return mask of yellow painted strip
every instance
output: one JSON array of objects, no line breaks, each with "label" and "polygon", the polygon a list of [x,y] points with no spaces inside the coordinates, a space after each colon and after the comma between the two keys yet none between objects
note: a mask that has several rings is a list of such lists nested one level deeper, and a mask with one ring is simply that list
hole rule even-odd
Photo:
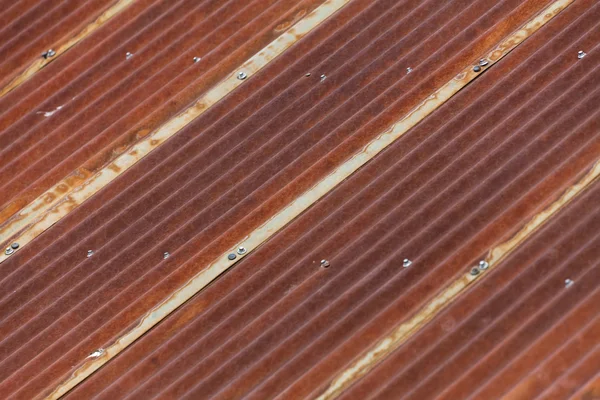
[{"label": "yellow painted strip", "polygon": [[[48,397],[54,399],[58,398],[118,354],[137,339],[201,290],[225,271],[263,243],[384,149],[443,104],[461,89],[482,73],[473,72],[473,66],[469,66],[422,102],[403,118],[368,144],[359,152],[338,167],[331,173],[246,237],[243,241],[224,253],[161,303],[153,308],[140,320],[139,324],[106,348],[94,352],[95,356],[91,357]],[[487,68],[498,61],[566,7],[574,0],[560,0],[545,9],[522,28],[506,38],[484,57],[488,62]],[[429,306],[432,314],[446,303],[448,299],[459,293],[468,282],[462,284],[455,284]],[[352,382],[352,375],[344,375],[328,395],[339,393]],[[227,254],[234,253],[242,246],[247,251],[232,261],[227,258]],[[413,327],[404,326],[401,331],[413,331],[420,321],[414,320]],[[205,100],[200,100],[198,106],[200,110],[206,109]],[[192,118],[186,112],[180,117],[185,120]],[[170,128],[158,137],[163,137],[174,128]],[[174,127],[180,126],[182,122],[174,121]],[[256,71],[248,66],[244,71]],[[331,6],[333,2],[322,6]],[[338,8],[343,5],[339,1]],[[425,314],[420,318],[427,318]]]},{"label": "yellow painted strip", "polygon": [[100,27],[107,21],[133,3],[136,0],[120,0],[109,8],[76,35],[72,37],[66,42],[54,49],[56,54],[52,57],[46,59],[41,57],[33,62],[24,72],[17,76],[0,91],[0,97],[11,91],[28,79],[33,75],[66,51],[70,48],[84,39]]},{"label": "yellow painted strip", "polygon": [[[323,21],[351,0],[328,0],[284,32],[267,46],[243,64],[238,69],[201,97],[191,106],[126,151],[101,170],[89,177],[84,178],[82,182],[73,188],[72,181],[81,182],[81,180],[67,177],[48,190],[12,217],[0,227],[0,243],[18,242],[19,250],[94,194],[107,185],[144,157],[178,132],[245,81],[238,78],[238,73],[242,72],[248,77],[260,70],[275,58],[302,38]],[[0,252],[0,263],[10,256]]]},{"label": "yellow painted strip", "polygon": [[600,176],[600,161],[598,161],[590,171],[578,182],[566,190],[561,197],[540,213],[535,215],[523,228],[507,241],[500,244],[490,250],[485,260],[489,264],[486,270],[478,269],[479,275],[472,275],[469,271],[462,276],[445,289],[407,321],[399,326],[390,334],[344,371],[335,378],[325,392],[319,396],[317,400],[330,400],[339,396],[342,392],[372,369],[388,355],[404,343],[449,305],[461,293],[471,284],[486,274],[510,254],[562,208],[588,187]]}]

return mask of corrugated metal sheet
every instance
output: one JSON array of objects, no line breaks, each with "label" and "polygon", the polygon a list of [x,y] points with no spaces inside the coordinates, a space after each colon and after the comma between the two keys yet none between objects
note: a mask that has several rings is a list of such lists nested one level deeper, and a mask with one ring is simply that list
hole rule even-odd
[{"label": "corrugated metal sheet", "polygon": [[[166,397],[299,397],[320,395],[348,365],[479,260],[486,251],[507,238],[585,173],[600,156],[598,134],[598,56],[600,3],[590,0],[576,0],[567,10],[273,238],[73,391],[71,397]],[[217,257],[253,231],[545,7],[550,0],[487,0],[423,1],[353,0],[294,46],[30,244],[0,264],[0,394],[26,399],[49,393],[90,356],[127,332],[147,313]],[[0,150],[3,220],[67,175],[85,178],[175,115],[322,2],[318,1],[260,0],[249,2],[138,1],[0,100],[0,138],[11,145]],[[423,344],[402,346],[343,396],[396,393],[394,388],[407,384],[406,396],[482,394],[491,396],[511,388],[493,383],[498,375],[506,385],[518,383],[508,363],[523,371],[534,368],[517,354],[535,340],[514,339],[517,345],[505,359],[503,337],[461,354],[463,342],[440,342],[429,330],[461,331],[476,332],[470,324],[485,307],[502,308],[507,302],[481,302],[475,293],[500,294],[500,286],[483,283],[468,292],[410,340]],[[561,339],[548,327],[563,318],[579,321],[594,310],[595,280],[575,278],[558,310],[551,309],[533,332],[554,345]],[[517,280],[508,280],[520,271],[535,278],[536,260],[510,268],[518,252],[484,279],[521,294],[524,304],[514,318],[529,323],[531,307],[563,299],[550,289],[529,301]],[[572,363],[580,382],[564,375],[573,388],[593,393],[593,353]],[[561,333],[595,350],[593,314],[585,324]],[[584,254],[595,232],[587,227],[588,239],[573,239],[573,252]],[[428,368],[399,369],[397,358],[407,357]],[[447,352],[447,363],[426,358],[441,349]],[[480,329],[505,324],[501,312]],[[463,368],[445,368],[464,353]],[[452,328],[442,322],[448,312],[457,317]],[[468,380],[482,368],[479,387]],[[533,390],[535,384],[526,382],[514,390]],[[591,216],[576,227],[594,223]],[[585,301],[589,308],[573,307]],[[583,48],[589,55],[576,57]]]},{"label": "corrugated metal sheet", "polygon": [[[600,40],[600,5],[591,0],[577,0],[563,13],[303,215],[73,391],[71,397],[160,396],[269,398],[277,394],[293,398],[320,395],[340,372],[476,262],[493,246],[504,241],[583,175],[599,158],[598,115],[600,73],[596,48]],[[519,373],[542,363],[516,357],[531,343],[533,360],[543,360],[546,355],[534,352],[548,344],[574,343],[593,330],[596,312],[594,277],[595,249],[595,189],[573,205],[429,325],[343,396],[360,397],[367,392],[427,398],[443,392],[454,399],[480,391],[492,397],[508,387],[495,386],[492,382],[518,383]],[[350,20],[359,2],[352,2],[342,12],[256,77],[256,85],[290,60],[303,59],[295,52],[314,51],[324,56],[317,38],[338,22],[332,47],[359,56],[346,65],[367,76],[372,72],[358,63],[366,57],[350,44],[334,43],[349,36],[343,29],[364,29],[363,51],[390,55],[380,47],[415,39],[416,47],[404,51],[427,60],[407,75],[404,70],[414,58],[391,57],[395,70],[388,83],[368,81],[375,94],[392,87],[391,100],[406,92],[412,95],[370,110],[365,93],[345,92],[346,107],[324,117],[356,130],[355,114],[381,122],[380,129],[403,113],[400,106],[422,91],[395,90],[413,79],[429,82],[453,67],[451,42],[467,53],[480,42],[475,30],[492,25],[481,20],[499,10],[497,26],[505,26],[512,3],[478,2],[454,16],[456,3],[428,2],[415,9],[427,12],[408,16],[396,26],[407,26],[407,36],[396,33],[377,43],[369,29],[389,29],[382,22],[357,24],[386,2],[375,2],[354,20]],[[211,260],[202,238],[233,244],[247,232],[239,224],[255,201],[274,201],[271,211],[299,192],[267,192],[257,199],[246,197],[267,180],[244,180],[254,166],[270,165],[256,154],[239,174],[216,176],[214,191],[232,189],[232,202],[214,208],[218,227],[192,239],[193,249],[185,249],[164,264],[162,274],[175,273],[139,301],[147,305],[184,281],[196,264],[181,265],[180,253]],[[84,218],[83,210],[94,210],[144,174],[141,165],[179,147],[178,136],[52,229],[75,240],[73,225]],[[156,246],[143,262],[116,247],[114,272],[139,261],[138,271],[144,272],[168,245],[158,245],[150,233],[135,245]],[[566,365],[586,376],[572,386],[583,389],[598,371],[591,352]],[[564,276],[540,278],[549,265],[536,259],[545,251],[552,256],[554,270],[564,269],[575,283],[565,290]],[[512,335],[519,324],[501,319],[513,296],[524,303],[512,315],[530,335]],[[315,84],[304,77],[304,71],[315,71],[314,64],[301,65],[290,72],[307,91]],[[432,18],[446,18],[453,23],[472,24],[475,33],[458,24],[455,40]],[[308,107],[319,121],[330,110],[307,95]],[[333,81],[341,86],[353,81],[350,76],[327,73],[320,89]],[[54,239],[44,235],[18,257],[54,244]],[[271,169],[288,182],[294,178],[283,161]],[[78,336],[87,340],[80,353],[91,349],[89,318]],[[290,95],[270,104],[265,113],[291,103],[297,97]],[[284,111],[280,128],[265,129],[261,135],[280,132],[292,119]],[[127,298],[137,298],[135,290],[117,288],[109,293]],[[434,47],[417,34],[433,32],[441,41]],[[233,95],[215,107],[223,112],[235,106]],[[304,170],[312,159],[284,160]],[[258,88],[248,84],[234,94],[249,95]],[[168,219],[162,237],[180,228]],[[321,125],[313,134],[327,134],[337,126]],[[237,159],[253,143],[248,140],[234,152]],[[250,110],[249,120],[262,127],[262,120]],[[327,162],[335,164],[343,154],[330,153]],[[567,248],[560,254],[551,244],[557,240]],[[86,301],[95,306],[102,301],[86,293]],[[597,343],[593,335],[584,340],[593,351]],[[205,228],[188,224],[191,236]],[[304,148],[297,147],[285,154],[290,159]],[[139,226],[139,237],[154,222]],[[134,279],[131,268],[119,279]],[[114,237],[107,232],[98,239],[101,243]],[[496,373],[506,373],[506,380],[494,381]],[[453,340],[438,341],[445,335],[459,335]],[[576,51],[584,50],[589,54],[580,60]],[[588,218],[572,219],[590,209]],[[412,262],[406,269],[401,265],[404,257]],[[80,258],[86,247],[81,245],[75,253]],[[491,336],[477,334],[489,326]],[[200,198],[194,210],[206,207]],[[319,266],[322,259],[328,260],[329,268]],[[281,147],[291,139],[281,135]],[[514,361],[517,367],[499,370]],[[550,330],[558,322],[563,331]],[[112,324],[124,327],[125,318]],[[404,2],[388,12],[400,11]],[[465,357],[454,364],[454,355]],[[439,6],[438,14],[427,7]],[[540,295],[528,297],[536,289]]]}]

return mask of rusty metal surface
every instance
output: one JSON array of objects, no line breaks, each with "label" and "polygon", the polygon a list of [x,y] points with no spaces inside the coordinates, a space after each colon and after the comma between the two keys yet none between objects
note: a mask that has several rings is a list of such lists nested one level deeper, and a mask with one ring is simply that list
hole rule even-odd
[{"label": "rusty metal surface", "polygon": [[434,397],[444,399],[468,398],[553,399],[568,399],[580,390],[578,398],[593,398],[594,386],[587,387],[600,372],[600,264],[600,208],[597,200],[600,195],[600,182],[596,184],[561,213],[487,277],[367,376],[340,398],[397,398],[396,393],[404,393],[407,398],[423,399]]},{"label": "rusty metal surface", "polygon": [[39,0],[0,1],[0,51],[3,56],[0,65],[0,92],[13,78],[21,73],[30,64],[42,58],[41,54],[50,49],[56,49],[71,36],[79,32],[86,26],[114,4],[117,0],[93,0],[84,2],[72,0],[65,1]]},{"label": "rusty metal surface", "polygon": [[[254,253],[215,282],[69,394],[73,398],[98,395],[102,398],[163,396],[267,398],[279,394],[292,399],[319,395],[344,368],[492,248],[506,239],[592,167],[600,155],[598,132],[600,5],[591,0],[577,0],[559,16]],[[55,334],[70,338],[63,342],[45,341],[51,348],[43,355],[66,354],[54,364],[76,362],[135,321],[140,311],[180,285],[193,273],[184,261],[204,258],[207,262],[245,234],[315,180],[315,173],[294,181],[293,170],[336,163],[344,154],[328,153],[326,146],[309,158],[293,158],[305,148],[297,147],[273,164],[271,154],[256,153],[237,172],[226,169],[236,158],[224,159],[217,175],[191,188],[212,185],[212,197],[204,197],[173,220],[168,211],[177,207],[178,202],[146,222],[139,220],[144,202],[139,200],[139,212],[88,239],[86,227],[101,226],[120,211],[131,197],[147,195],[152,179],[143,180],[149,166],[157,165],[201,131],[208,114],[34,242],[30,248],[8,261],[18,271],[36,270],[59,258],[65,245],[74,265],[90,247],[107,242],[112,264],[92,258],[79,271],[82,283],[102,267],[99,281],[122,279],[100,296],[90,293],[73,294],[72,303],[56,301],[55,310],[69,310],[66,328],[46,323]],[[452,399],[477,392],[492,394],[508,389],[493,385],[495,374],[505,373],[507,385],[523,377],[517,373],[559,359],[531,351],[538,361],[530,364],[518,355],[531,343],[566,344],[580,341],[594,350],[595,290],[596,213],[597,185],[447,310],[455,318],[450,325],[442,317],[426,327],[412,340],[422,345],[403,346],[344,396],[378,393],[404,393],[418,399],[445,393]],[[328,81],[341,86],[353,78],[329,73],[319,84],[304,77],[307,70],[315,74],[313,57],[335,57],[339,53],[325,52],[319,39],[331,35],[331,46],[354,55],[362,51],[386,55],[380,46],[395,44],[389,38],[376,45],[368,28],[369,12],[388,10],[385,2],[353,2],[328,22],[215,108],[233,126],[240,117],[261,127],[269,113],[284,109],[299,96],[288,87],[327,88]],[[440,34],[440,45],[430,46],[417,35],[415,57],[429,51],[434,60],[406,75],[407,60],[394,56],[396,68],[388,84],[373,85],[374,92],[411,83],[415,86],[391,92],[392,100],[403,94],[428,93],[424,84],[453,68],[450,35],[434,23],[409,14],[403,22]],[[313,135],[334,133],[356,141],[369,134],[357,128],[356,115],[371,119],[374,128],[383,128],[401,114],[411,99],[404,97],[369,110],[365,96],[341,90],[348,107],[324,117],[331,94],[305,98],[314,118],[330,118],[348,130],[314,129]],[[511,300],[492,301],[503,289],[525,302],[513,315],[522,325],[500,320],[498,332],[489,327],[497,320],[473,317],[481,307],[513,307]],[[501,9],[498,22],[509,33],[506,16],[519,2],[480,2],[478,11],[461,10],[460,16],[481,29],[484,7]],[[591,351],[568,366],[568,373],[586,371],[574,390],[584,390],[599,371],[592,369],[597,352]],[[552,270],[567,269],[576,283],[565,289],[564,277],[540,276],[550,265],[536,260],[544,253],[557,258]],[[37,370],[30,365],[20,369],[16,357],[1,366],[18,368],[2,385],[9,388]],[[271,102],[262,115],[235,103],[261,92]],[[458,26],[459,52],[478,46],[479,37]],[[460,331],[463,319],[493,333],[481,338]],[[159,175],[170,180],[164,190],[184,187],[173,173],[177,159]],[[365,29],[365,42],[335,43],[348,36],[347,28]],[[435,13],[425,8],[443,4],[434,1],[423,3],[424,17],[453,18],[446,12]],[[372,70],[356,64],[365,57],[359,57],[347,66],[368,77]],[[156,259],[179,243],[186,244],[160,265]],[[282,97],[268,97],[268,84],[281,86]],[[236,147],[233,155],[242,158],[252,142]],[[182,227],[184,222],[201,215],[197,209],[213,213]],[[279,127],[287,127],[293,119],[283,111]],[[270,78],[284,67],[289,81]],[[437,340],[456,331],[460,342]],[[554,252],[554,240],[569,248],[565,253]],[[252,134],[242,128],[229,144]],[[246,179],[265,165],[263,178]],[[278,147],[288,144],[290,136],[281,135]],[[533,336],[509,334],[529,328]],[[460,369],[451,359],[455,354],[462,356]],[[522,7],[543,8],[543,4],[523,3]],[[113,319],[128,301],[135,303]],[[404,257],[413,261],[406,269],[401,265]],[[539,283],[540,294],[527,300]],[[578,59],[577,50],[586,50],[588,56]],[[289,130],[294,139],[305,131]],[[143,238],[131,245],[126,237]],[[375,23],[376,29],[389,29],[382,23]],[[329,262],[327,269],[320,266],[322,258]],[[494,343],[505,345],[492,353]],[[561,322],[561,332],[550,329]],[[441,349],[448,359],[437,359]],[[280,132],[275,126],[262,132]],[[144,281],[134,280],[145,272]]]},{"label": "rusty metal surface", "polygon": [[[549,1],[406,1],[400,2],[355,0],[217,105],[2,265],[1,274],[3,292],[0,309],[1,392],[25,398],[45,393],[89,356],[133,325],[147,311],[197,272],[193,267],[206,264],[298,195],[467,66],[543,8]],[[155,108],[139,103],[164,80],[136,87],[132,99],[118,97],[161,65],[166,54],[122,83],[118,71],[130,71],[127,63],[141,59],[143,40],[131,51],[123,32],[116,29],[113,57],[120,66],[110,84],[93,86],[89,96],[99,96],[98,111],[90,98],[82,96],[78,107],[64,107],[44,121],[44,129],[55,129],[46,137],[63,137],[72,144],[40,152],[45,156],[20,172],[22,177],[56,159],[55,171],[71,171],[90,155],[91,145],[97,142],[106,148],[108,142],[129,128],[115,129],[114,120],[135,124]],[[36,108],[28,103],[36,98],[35,94],[3,114],[8,133],[22,127]],[[77,64],[76,47],[62,57],[80,67],[88,85],[94,70],[101,74],[108,64],[89,69],[90,58]],[[270,9],[263,0],[259,7],[275,30],[279,21],[268,11],[275,9],[294,15],[289,2],[278,1]],[[170,86],[153,98],[160,109],[154,115],[172,116],[177,105],[167,101]],[[37,75],[0,101],[6,101],[35,88]],[[61,75],[64,84],[74,77],[68,73],[58,74],[58,60],[40,72]],[[71,155],[75,140],[67,132],[92,140]],[[255,29],[264,28],[266,22],[257,17],[248,22]],[[42,184],[10,178],[13,183],[35,188]],[[143,7],[136,2],[114,21]],[[122,29],[132,29],[144,20],[134,18]],[[60,95],[68,99],[76,93],[61,88]],[[117,89],[106,94],[101,89],[114,83]],[[237,24],[223,24],[228,29],[243,32]],[[190,63],[192,52],[176,60]],[[13,167],[27,159],[14,155]],[[135,55],[126,61],[123,52],[130,51]],[[62,173],[49,171],[46,175],[60,177]],[[234,44],[218,47],[230,52]],[[33,133],[21,140],[41,138]],[[189,89],[189,99],[199,92]],[[59,85],[59,77],[47,84]],[[23,153],[39,147],[23,147]],[[120,114],[137,106],[131,114]],[[17,187],[11,193],[21,193]]]},{"label": "rusty metal surface", "polygon": [[[5,188],[0,195],[0,222],[5,222],[17,211],[62,180],[63,184],[47,196],[48,200],[82,183],[132,145],[147,135],[221,80],[300,18],[320,4],[323,0],[263,0],[245,4],[207,0],[200,2],[185,0],[174,2],[150,0],[138,0],[81,43],[36,74],[23,85],[0,99],[0,140],[8,144],[0,150],[1,185]],[[194,62],[194,57],[201,57],[200,62]]]}]

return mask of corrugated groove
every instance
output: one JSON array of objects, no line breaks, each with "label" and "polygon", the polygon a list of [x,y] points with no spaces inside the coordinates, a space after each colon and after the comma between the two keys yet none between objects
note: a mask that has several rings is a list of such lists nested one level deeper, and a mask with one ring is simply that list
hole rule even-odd
[{"label": "corrugated groove", "polygon": [[[176,3],[162,2],[157,5],[164,13],[153,23],[145,23],[141,32],[136,33],[131,39],[128,25],[85,54],[81,61],[74,61],[77,67],[88,67],[73,81],[69,68],[61,72],[64,79],[70,79],[69,83],[33,110],[27,101],[27,113],[15,121],[10,113],[5,120],[10,126],[0,135],[0,139],[16,138],[0,152],[0,182],[5,186],[0,203],[9,209],[2,213],[5,218],[70,173],[75,183],[99,169],[162,122],[171,117],[201,93],[228,74],[236,66],[256,52],[278,34],[276,27],[290,19],[297,19],[297,12],[307,13],[322,1],[312,0],[300,2],[289,0],[257,0],[242,7],[234,7],[232,2],[204,1],[200,3],[185,1]],[[105,54],[98,55],[98,47],[106,48],[105,44],[111,44],[113,48]],[[142,18],[131,25],[139,30],[139,23],[146,20]],[[203,60],[198,63],[193,62],[193,56],[202,56]],[[128,60],[124,55],[128,52],[135,55]],[[52,113],[48,118],[44,117],[46,111]],[[149,10],[150,16],[159,10]]]},{"label": "corrugated groove", "polygon": [[[348,392],[342,398],[365,395],[365,398],[397,398],[396,394],[402,392],[408,398],[431,398],[437,394],[442,398],[493,398],[530,399],[542,397],[553,389],[552,384],[570,372],[569,367],[577,369],[584,363],[590,370],[576,379],[577,384],[563,387],[571,392],[556,392],[549,398],[558,399],[569,398],[591,374],[597,373],[600,368],[597,363],[591,362],[598,344],[599,302],[598,265],[600,210],[595,200],[600,193],[600,185],[596,184],[583,197],[570,206],[490,275],[435,320],[416,337]],[[573,279],[574,285],[565,288],[565,279]]]},{"label": "corrugated groove", "polygon": [[[3,390],[9,393],[27,382],[18,394],[37,393],[92,352],[130,326],[143,312],[181,284],[224,249],[230,246],[361,146],[472,61],[477,56],[526,21],[547,2],[490,1],[426,2],[387,35],[378,37],[397,22],[394,15],[414,9],[418,2],[401,3],[353,1],[341,12],[208,113],[148,157],[53,228],[51,237],[44,235],[3,264],[3,283],[12,293],[1,301],[5,312],[0,327],[4,339],[0,347],[11,354],[2,361]],[[387,24],[368,25],[380,13],[386,18]],[[280,152],[274,152],[290,141],[289,137],[299,138]],[[162,262],[163,251],[169,251],[172,257]],[[314,163],[313,167],[299,179],[293,179]],[[93,258],[85,259],[88,248],[95,251]],[[195,262],[176,269],[193,256]],[[331,152],[352,134],[351,140]],[[348,35],[365,29],[363,36]],[[406,76],[407,65],[414,71]],[[316,72],[307,79],[306,71]],[[328,77],[320,82],[321,72]]]},{"label": "corrugated groove", "polygon": [[[572,43],[592,51],[598,39],[598,6],[592,1],[579,1],[514,52],[378,158],[240,264],[73,392],[73,397],[101,393],[104,398],[126,393],[134,397],[161,395],[265,398],[278,394],[292,398],[315,394],[315,385],[324,385],[344,366],[411,313],[480,256],[553,199],[597,160],[600,150],[597,129],[598,76],[595,56],[578,60]],[[414,262],[407,270],[399,265],[405,256]],[[331,268],[319,269],[318,260],[329,259]]]},{"label": "corrugated groove", "polygon": [[71,34],[75,33],[112,4],[116,0],[92,0],[87,2],[73,1],[40,1],[36,3],[29,1],[16,2],[10,7],[3,7],[4,12],[0,16],[0,52],[4,55],[0,64],[0,89],[6,85],[14,76],[21,72],[32,59],[41,57],[41,53],[57,45]]}]

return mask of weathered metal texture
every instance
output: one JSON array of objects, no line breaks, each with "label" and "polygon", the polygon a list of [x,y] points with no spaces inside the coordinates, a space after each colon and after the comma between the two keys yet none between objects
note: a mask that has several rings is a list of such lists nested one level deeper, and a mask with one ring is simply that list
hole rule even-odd
[{"label": "weathered metal texture", "polygon": [[[485,256],[488,250],[510,238],[589,171],[600,156],[598,109],[600,74],[595,48],[600,40],[600,6],[591,0],[577,0],[555,19],[405,135],[279,233],[101,369],[72,391],[73,398],[95,395],[105,398],[130,395],[141,398],[156,395],[179,397],[268,398],[278,394],[285,398],[317,396],[350,364]],[[234,238],[219,249],[226,251],[249,233],[238,225],[226,232]],[[119,184],[119,180],[81,207],[91,206]],[[190,269],[202,262],[203,253],[195,249]],[[53,231],[69,233],[64,221],[54,226]],[[246,216],[247,208],[231,218],[231,225]],[[411,360],[422,354],[417,347],[402,346],[411,350]],[[31,245],[53,242],[43,235]],[[174,288],[185,278],[164,281]],[[578,60],[578,49],[585,49],[589,55]],[[413,261],[407,268],[402,267],[404,257]],[[321,259],[329,261],[329,268],[320,267]],[[293,48],[281,58],[295,57]],[[232,177],[236,190],[240,188],[237,176]],[[213,233],[222,236],[229,225]],[[252,89],[252,85],[241,87],[238,93]],[[230,108],[228,97],[220,104]],[[352,9],[353,1],[339,15]],[[434,361],[426,365],[434,368],[440,365]],[[314,70],[306,67],[294,73]]]},{"label": "weathered metal texture", "polygon": [[70,48],[84,39],[110,19],[130,5],[135,0],[109,0],[80,2],[68,1],[62,3],[49,1],[40,1],[36,3],[30,0],[16,1],[7,9],[0,4],[4,11],[0,14],[0,25],[5,27],[0,34],[0,38],[5,38],[5,44],[0,48],[3,54],[9,54],[0,65],[0,97],[14,89]]},{"label": "weathered metal texture", "polygon": [[[73,185],[72,175],[61,181],[11,218],[0,229],[0,243],[17,241],[21,248],[71,211],[111,182],[144,157],[178,132],[236,88],[246,79],[264,67],[275,58],[346,4],[350,0],[327,0],[314,10],[302,9],[294,15],[294,19],[286,25],[278,24],[279,32],[283,31],[278,37],[232,72],[227,77],[205,93],[188,108],[136,143],[94,174],[89,176]],[[0,255],[0,262],[4,261],[8,255]],[[77,176],[81,177],[80,171],[76,171]],[[292,28],[283,30],[287,26]]]},{"label": "weathered metal texture", "polygon": [[340,398],[398,398],[397,393],[403,393],[406,398],[424,399],[436,397],[441,399],[474,398],[542,399],[595,398],[593,394],[598,387],[592,380],[600,374],[600,207],[600,183],[596,182],[589,190],[571,204],[487,276],[363,379]]},{"label": "weathered metal texture", "polygon": [[[245,237],[243,241],[235,245],[204,268],[183,286],[172,293],[164,301],[147,312],[136,326],[107,347],[99,354],[88,361],[74,373],[73,377],[60,386],[52,395],[57,396],[68,390],[120,352],[203,288],[222,273],[263,243],[367,162],[440,106],[479,75],[480,71],[474,71],[474,66],[469,66],[418,105],[399,121],[365,145],[363,149],[340,165],[306,192],[295,199],[283,209]],[[488,68],[498,61],[533,33],[563,10],[571,1],[566,0],[553,3],[522,27],[504,39],[487,54],[483,55],[477,63],[477,68]],[[174,124],[178,124],[180,119],[185,118],[186,113],[174,119]],[[201,110],[205,109],[206,100],[201,100]],[[160,136],[161,128],[156,136]],[[305,22],[310,21],[310,15]]]},{"label": "weathered metal texture", "polygon": [[[78,189],[128,149],[222,80],[288,29],[293,24],[316,8],[324,0],[256,0],[241,7],[235,2],[181,0],[177,2],[141,0],[134,3],[79,45],[36,74],[32,79],[0,100],[0,108],[5,110],[0,116],[0,140],[9,144],[0,151],[0,183],[4,188],[0,194],[1,243],[30,223],[32,209],[39,213]],[[39,201],[21,210],[40,195]],[[201,57],[200,62],[194,62],[194,57]]]},{"label": "weathered metal texture", "polygon": [[[242,239],[421,102],[542,9],[549,1],[380,1],[354,0],[301,41],[66,217],[2,264],[1,346],[0,391],[26,398],[45,392],[91,355],[101,357],[103,348],[136,325],[139,319],[221,254]],[[37,75],[9,95],[16,93],[36,79]],[[164,251],[171,255],[163,260]]]}]

